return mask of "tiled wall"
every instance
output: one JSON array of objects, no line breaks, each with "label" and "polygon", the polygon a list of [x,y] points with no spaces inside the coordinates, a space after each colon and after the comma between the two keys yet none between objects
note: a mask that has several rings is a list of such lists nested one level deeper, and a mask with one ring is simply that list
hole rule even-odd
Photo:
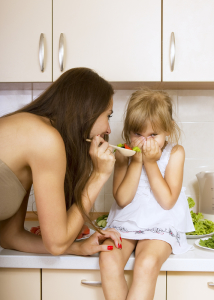
[{"label": "tiled wall", "polygon": [[[181,144],[185,147],[186,156],[183,185],[186,187],[186,194],[191,196],[198,204],[199,193],[197,181],[195,174],[203,170],[209,170],[214,171],[214,91],[210,90],[177,90],[167,91],[172,97],[174,102],[175,118],[179,124],[182,130],[182,137]],[[0,115],[10,112],[17,109],[36,98],[42,91],[34,90],[14,90],[10,91],[0,91]],[[111,119],[110,124],[112,132],[110,136],[110,143],[115,144],[121,142],[121,135],[123,124],[123,115],[127,101],[133,91],[127,90],[119,90],[115,92],[114,99],[114,113]],[[105,212],[109,210],[113,201],[112,186],[113,174],[103,188],[95,204],[95,210]],[[32,210],[33,205],[36,210],[34,197],[32,192],[28,206],[28,210]]]}]

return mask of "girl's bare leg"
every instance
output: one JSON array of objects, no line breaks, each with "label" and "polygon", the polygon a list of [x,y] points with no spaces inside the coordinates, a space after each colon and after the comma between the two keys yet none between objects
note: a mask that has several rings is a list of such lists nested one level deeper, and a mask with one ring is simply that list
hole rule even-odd
[{"label": "girl's bare leg", "polygon": [[127,300],[152,300],[154,297],[155,288],[157,279],[162,265],[172,252],[171,246],[167,243],[163,241],[157,240],[142,240],[138,242],[135,252],[135,261],[133,277],[133,281],[128,295]]},{"label": "girl's bare leg", "polygon": [[112,246],[115,248],[111,251],[107,252],[101,252],[99,260],[100,266],[102,285],[103,290],[104,294],[106,300],[125,300],[127,296],[128,290],[127,284],[124,275],[124,268],[130,256],[136,245],[137,241],[131,240],[123,239],[122,244],[122,250],[116,248],[111,240],[107,239],[104,243]]}]

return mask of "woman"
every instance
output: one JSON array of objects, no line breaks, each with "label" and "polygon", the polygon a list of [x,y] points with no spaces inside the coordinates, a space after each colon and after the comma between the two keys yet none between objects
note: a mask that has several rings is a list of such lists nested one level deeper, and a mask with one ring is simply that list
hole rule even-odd
[{"label": "woman", "polygon": [[[113,90],[110,84],[90,69],[84,68],[75,68],[66,72],[53,83],[43,94],[30,104],[15,112],[0,118],[0,233],[0,243],[3,248],[13,249],[25,252],[60,254],[90,255],[100,251],[107,251],[112,250],[113,246],[99,245],[107,238],[111,238],[114,242],[116,247],[121,247],[120,236],[116,230],[109,230],[102,233],[97,232],[87,240],[74,242],[80,231],[101,189],[113,170],[115,160],[112,150],[103,137],[111,132],[108,120],[112,114],[113,98],[112,100]],[[24,229],[24,222],[28,199],[32,184],[33,185],[42,237],[34,235]],[[86,138],[92,138],[92,143],[86,142]]]}]

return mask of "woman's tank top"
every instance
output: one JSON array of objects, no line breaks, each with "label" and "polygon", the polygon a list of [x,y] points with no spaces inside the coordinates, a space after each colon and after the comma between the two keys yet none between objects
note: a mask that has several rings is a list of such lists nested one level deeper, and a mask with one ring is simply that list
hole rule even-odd
[{"label": "woman's tank top", "polygon": [[14,215],[18,210],[22,203],[23,199],[27,192],[26,191],[19,180],[9,167],[1,160],[0,161],[0,221],[3,220],[7,219]]}]

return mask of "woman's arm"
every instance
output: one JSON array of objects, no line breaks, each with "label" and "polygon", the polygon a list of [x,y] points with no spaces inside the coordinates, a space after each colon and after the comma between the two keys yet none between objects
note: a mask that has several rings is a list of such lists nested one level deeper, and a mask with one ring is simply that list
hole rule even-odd
[{"label": "woman's arm", "polygon": [[155,198],[162,207],[167,210],[172,208],[175,204],[177,200],[181,190],[183,178],[183,170],[184,166],[185,154],[184,150],[182,146],[177,146],[172,150],[168,164],[166,168],[165,174],[165,178],[163,178],[159,169],[156,161],[160,158],[160,150],[158,145],[156,141],[150,138],[147,142],[147,150],[145,145],[144,147],[144,151],[146,150],[144,157],[144,164],[150,184],[152,190]]},{"label": "woman's arm", "polygon": [[[74,203],[66,213],[64,189],[64,181],[66,169],[66,158],[64,142],[58,132],[49,130],[43,143],[42,148],[34,143],[34,154],[29,156],[28,159],[32,170],[34,190],[41,231],[44,245],[49,252],[55,255],[63,254],[68,250],[80,231],[84,223],[84,218]],[[93,140],[90,147],[90,154],[94,163],[94,169],[90,177],[82,194],[82,203],[86,212],[89,213],[100,191],[112,172],[115,161],[114,156],[109,154],[108,148],[108,143],[104,141],[101,137],[97,136]],[[98,145],[102,143],[100,147]],[[119,236],[118,241],[119,244]]]},{"label": "woman's arm", "polygon": [[114,197],[117,202],[118,205],[123,208],[124,207],[130,203],[133,199],[137,190],[137,189],[139,182],[142,169],[142,153],[136,153],[133,157],[130,164],[128,166],[128,158],[119,153],[119,151],[116,151],[116,159],[114,175],[113,191]]},{"label": "woman's arm", "polygon": [[[47,254],[49,253],[44,245],[43,241],[41,236],[38,236],[24,229],[24,223],[29,193],[27,194],[20,208],[16,214],[12,217],[6,220],[0,222],[0,245],[4,248],[8,249],[12,249],[25,252],[43,254]],[[84,256],[93,254],[102,251],[109,251],[108,245],[100,245],[99,241],[101,242],[109,237],[117,243],[118,236],[119,236],[118,232],[113,230],[109,231],[105,230],[103,236],[97,232],[88,239],[81,241],[77,242],[73,242],[69,248],[63,254],[83,255]]]}]

